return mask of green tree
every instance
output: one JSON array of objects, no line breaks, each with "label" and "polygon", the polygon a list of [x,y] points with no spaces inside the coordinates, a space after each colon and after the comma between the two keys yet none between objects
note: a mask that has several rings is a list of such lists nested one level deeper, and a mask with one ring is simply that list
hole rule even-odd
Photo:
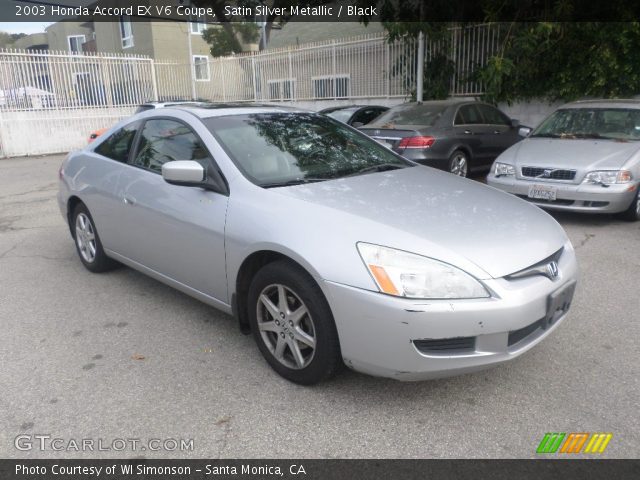
[{"label": "green tree", "polygon": [[640,22],[537,22],[533,23],[510,23],[501,26],[503,43],[499,52],[489,60],[486,66],[478,71],[477,76],[485,85],[485,97],[492,102],[503,101],[510,102],[535,98],[546,98],[550,100],[572,100],[582,97],[626,97],[640,94]]},{"label": "green tree", "polygon": [[0,32],[0,48],[7,48],[11,46],[15,41],[27,35],[25,33],[11,34],[7,32]]},{"label": "green tree", "polygon": [[[420,0],[380,0],[380,18],[388,33],[390,41],[406,38],[415,38],[421,32],[431,41],[440,39],[440,49],[425,67],[424,98],[441,98],[447,95],[452,69],[449,41],[445,31],[455,25],[463,26],[469,23],[495,22],[499,25],[501,46],[484,67],[477,67],[470,77],[482,81],[485,87],[485,99],[492,102],[504,101],[509,102],[534,98],[545,98],[551,100],[570,100],[586,96],[601,97],[633,96],[640,93],[640,24],[636,21],[640,16],[640,3],[623,0],[610,0],[606,3],[581,0],[431,0],[427,3]],[[405,22],[412,18],[423,21]],[[368,0],[357,0],[364,5]]]}]

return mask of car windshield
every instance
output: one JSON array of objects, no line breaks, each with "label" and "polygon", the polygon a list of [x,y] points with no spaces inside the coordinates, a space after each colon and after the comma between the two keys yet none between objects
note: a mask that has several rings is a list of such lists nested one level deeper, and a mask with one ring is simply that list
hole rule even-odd
[{"label": "car windshield", "polygon": [[405,104],[391,108],[367,125],[367,127],[382,128],[394,128],[395,125],[408,125],[433,126],[437,120],[441,117],[447,107],[443,105],[415,104]]},{"label": "car windshield", "polygon": [[328,112],[325,112],[325,116],[326,115],[344,123],[348,122],[348,121],[357,109],[339,109]]},{"label": "car windshield", "polygon": [[570,108],[557,110],[532,132],[531,137],[541,137],[571,139],[601,139],[621,141],[635,141],[640,140],[640,109],[608,108]]},{"label": "car windshield", "polygon": [[409,167],[414,165],[371,139],[334,120],[318,114],[296,113],[261,113],[207,118],[202,120],[241,171],[255,184],[265,187],[273,187],[314,182],[373,172]]}]

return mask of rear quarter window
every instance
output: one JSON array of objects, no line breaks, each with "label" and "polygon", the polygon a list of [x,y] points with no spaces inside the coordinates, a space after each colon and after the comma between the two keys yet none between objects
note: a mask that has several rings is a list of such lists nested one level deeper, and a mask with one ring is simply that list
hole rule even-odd
[{"label": "rear quarter window", "polygon": [[112,134],[96,147],[94,151],[103,156],[119,162],[126,162],[128,158],[139,124],[137,121],[135,123],[127,125],[118,130]]}]

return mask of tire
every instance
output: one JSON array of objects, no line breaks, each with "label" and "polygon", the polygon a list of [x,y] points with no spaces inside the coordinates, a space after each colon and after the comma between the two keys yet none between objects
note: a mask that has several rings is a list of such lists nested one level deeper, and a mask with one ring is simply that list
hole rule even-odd
[{"label": "tire", "polygon": [[343,366],[336,327],[330,308],[321,290],[312,278],[301,268],[287,261],[277,261],[264,266],[255,276],[248,291],[249,319],[254,338],[262,354],[270,365],[279,375],[292,382],[304,385],[312,385],[328,379],[335,375]]},{"label": "tire", "polygon": [[464,151],[460,150],[456,150],[450,155],[448,165],[450,173],[463,177],[467,177],[469,172],[469,157]]},{"label": "tire", "polygon": [[105,253],[92,217],[86,206],[82,203],[79,203],[74,210],[72,217],[72,223],[71,228],[73,237],[77,252],[81,261],[85,268],[94,273],[99,273],[111,270],[118,265],[114,260],[108,257]]},{"label": "tire", "polygon": [[626,211],[622,212],[621,216],[624,220],[631,221],[631,222],[640,220],[640,185],[638,185],[636,194],[634,199],[629,207]]}]

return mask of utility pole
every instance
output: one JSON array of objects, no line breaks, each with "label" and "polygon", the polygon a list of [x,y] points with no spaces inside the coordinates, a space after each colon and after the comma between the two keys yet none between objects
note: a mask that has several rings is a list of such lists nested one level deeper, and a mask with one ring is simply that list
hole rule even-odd
[{"label": "utility pole", "polygon": [[423,100],[424,65],[425,49],[424,23],[425,17],[425,12],[424,1],[420,5],[419,22],[420,20],[420,30],[418,36],[417,68],[416,97],[417,102],[422,102]]},{"label": "utility pole", "polygon": [[424,69],[424,33],[420,30],[418,37],[417,67],[417,71],[416,98],[417,102],[423,102],[423,91]]},{"label": "utility pole", "polygon": [[190,68],[191,82],[192,100],[196,101],[197,97],[196,87],[195,70],[195,64],[193,56],[192,39],[191,26],[191,22],[186,22],[187,27],[188,51],[189,64]]}]

